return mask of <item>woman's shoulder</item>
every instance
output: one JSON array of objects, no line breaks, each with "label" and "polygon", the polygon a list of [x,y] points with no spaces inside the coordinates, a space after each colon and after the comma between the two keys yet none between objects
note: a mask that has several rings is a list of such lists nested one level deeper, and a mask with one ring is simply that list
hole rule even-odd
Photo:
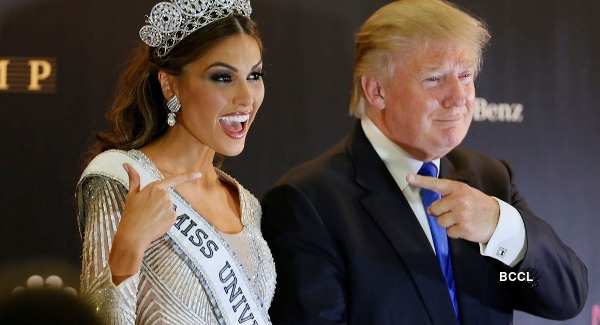
[{"label": "woman's shoulder", "polygon": [[120,182],[112,177],[106,175],[94,174],[95,175],[90,175],[81,180],[78,186],[79,190],[84,190],[88,192],[97,192],[109,189],[113,189],[110,191],[114,191],[116,189],[126,189],[124,185]]},{"label": "woman's shoulder", "polygon": [[84,169],[80,176],[78,183],[78,187],[88,184],[95,184],[102,183],[102,181],[113,184],[117,183],[123,186],[127,187],[128,181],[127,174],[121,165],[129,159],[135,159],[131,151],[112,149],[103,152],[93,157]]},{"label": "woman's shoulder", "polygon": [[216,170],[220,175],[224,179],[229,182],[237,188],[239,195],[240,205],[242,216],[242,224],[253,224],[260,221],[261,215],[261,208],[259,200],[255,197],[253,193],[247,189],[232,176],[225,172],[219,169]]},{"label": "woman's shoulder", "polygon": [[127,191],[126,186],[122,179],[122,175],[114,166],[110,166],[110,160],[115,158],[112,154],[116,153],[123,154],[127,154],[127,151],[113,149],[103,152],[92,158],[82,173],[77,184],[76,191],[76,196],[81,199],[88,200],[97,197],[102,194],[113,196]]},{"label": "woman's shoulder", "polygon": [[114,159],[110,157],[115,157],[115,154],[128,155],[129,155],[136,150],[132,150],[126,151],[128,150],[114,149],[109,149],[99,153],[89,159],[87,166],[88,165],[95,163],[94,162],[105,159]]}]

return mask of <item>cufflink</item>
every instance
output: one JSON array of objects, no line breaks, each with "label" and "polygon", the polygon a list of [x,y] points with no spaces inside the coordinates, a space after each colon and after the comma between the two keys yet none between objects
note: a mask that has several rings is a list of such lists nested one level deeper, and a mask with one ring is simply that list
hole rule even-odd
[{"label": "cufflink", "polygon": [[497,251],[496,252],[496,256],[499,257],[504,257],[506,254],[507,250],[503,247],[498,247]]}]

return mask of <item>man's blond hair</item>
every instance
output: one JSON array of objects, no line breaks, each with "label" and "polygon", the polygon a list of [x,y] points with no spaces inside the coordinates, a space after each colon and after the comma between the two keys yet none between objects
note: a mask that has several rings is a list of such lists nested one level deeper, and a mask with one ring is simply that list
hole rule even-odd
[{"label": "man's blond hair", "polygon": [[426,44],[445,41],[458,42],[467,46],[471,49],[477,72],[481,64],[482,51],[490,37],[488,32],[483,22],[462,11],[447,1],[439,0],[397,0],[381,8],[368,18],[356,36],[355,46],[356,50],[353,75],[353,86],[350,107],[350,114],[360,119],[365,112],[365,99],[361,84],[361,77],[371,74],[392,76],[394,64],[391,53],[407,54]]}]

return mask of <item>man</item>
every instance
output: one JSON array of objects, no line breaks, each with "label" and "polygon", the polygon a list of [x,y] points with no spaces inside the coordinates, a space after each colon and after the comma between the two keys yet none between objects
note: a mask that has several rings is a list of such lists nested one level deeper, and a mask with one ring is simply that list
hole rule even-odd
[{"label": "man", "polygon": [[[559,239],[550,226],[533,214],[516,188],[508,164],[458,147],[464,138],[472,119],[475,95],[474,78],[477,74],[482,50],[490,37],[482,23],[446,2],[438,0],[402,0],[386,5],[369,18],[357,35],[351,113],[360,120],[346,140],[318,158],[290,171],[263,199],[263,233],[273,252],[278,274],[276,294],[270,310],[274,324],[375,324],[379,325],[420,324],[512,324],[513,310],[520,310],[551,319],[567,319],[575,316],[584,305],[587,294],[587,269],[574,252]],[[501,276],[514,278],[516,272],[523,272],[517,282],[501,282]]]}]

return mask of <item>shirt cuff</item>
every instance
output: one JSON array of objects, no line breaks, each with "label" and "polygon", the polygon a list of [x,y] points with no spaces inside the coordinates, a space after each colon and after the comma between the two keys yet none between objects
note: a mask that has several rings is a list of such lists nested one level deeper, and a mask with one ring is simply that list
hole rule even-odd
[{"label": "shirt cuff", "polygon": [[511,205],[499,199],[494,197],[498,203],[500,208],[500,213],[497,226],[495,230],[487,244],[480,243],[480,251],[481,255],[491,257],[500,261],[506,265],[513,267],[523,260],[526,250],[526,236],[524,224],[520,213]]}]

